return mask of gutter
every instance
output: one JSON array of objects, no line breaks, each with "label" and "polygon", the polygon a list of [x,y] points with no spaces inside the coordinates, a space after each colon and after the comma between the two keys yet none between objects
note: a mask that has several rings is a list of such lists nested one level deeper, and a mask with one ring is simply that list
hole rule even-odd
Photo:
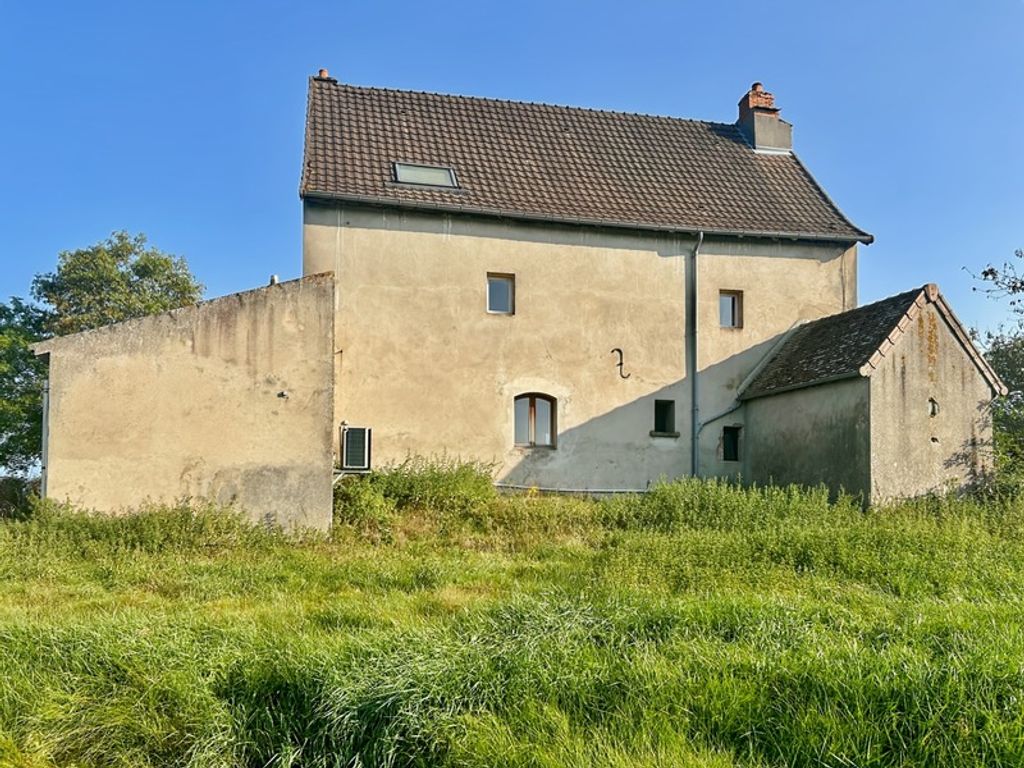
[{"label": "gutter", "polygon": [[744,393],[737,396],[745,403],[752,400],[830,383],[847,379],[866,378],[870,377],[857,370],[850,371],[821,378],[812,381],[786,385],[766,391],[756,392],[752,395],[748,395]]},{"label": "gutter", "polygon": [[797,233],[777,231],[737,230],[664,225],[608,219],[595,219],[567,216],[556,216],[511,210],[487,208],[468,205],[449,205],[425,201],[410,201],[395,199],[383,199],[375,196],[300,191],[300,198],[305,201],[346,202],[384,207],[447,213],[459,213],[549,223],[698,235],[703,234],[740,238],[755,238],[802,241],[849,243],[859,242],[866,245],[873,242],[874,237],[866,233],[842,236],[835,233]]}]

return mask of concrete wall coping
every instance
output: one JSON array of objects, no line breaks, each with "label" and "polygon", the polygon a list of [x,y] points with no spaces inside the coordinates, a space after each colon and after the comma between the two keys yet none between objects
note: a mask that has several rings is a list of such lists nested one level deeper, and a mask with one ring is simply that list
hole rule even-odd
[{"label": "concrete wall coping", "polygon": [[303,284],[320,284],[333,280],[333,272],[327,271],[234,293],[201,301],[194,304],[150,315],[130,319],[96,328],[43,340],[30,345],[30,349],[38,356],[44,356],[58,350],[69,342],[76,341],[90,335],[113,333],[161,318],[176,318],[188,313],[214,306],[228,301],[244,299],[262,292],[285,289]]}]

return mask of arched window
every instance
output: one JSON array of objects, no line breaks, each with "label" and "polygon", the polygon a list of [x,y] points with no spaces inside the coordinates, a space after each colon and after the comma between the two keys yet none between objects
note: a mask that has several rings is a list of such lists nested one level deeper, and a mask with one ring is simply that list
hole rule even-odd
[{"label": "arched window", "polygon": [[539,446],[554,447],[556,438],[556,398],[537,393],[528,393],[516,397],[514,402],[515,444],[519,446]]}]

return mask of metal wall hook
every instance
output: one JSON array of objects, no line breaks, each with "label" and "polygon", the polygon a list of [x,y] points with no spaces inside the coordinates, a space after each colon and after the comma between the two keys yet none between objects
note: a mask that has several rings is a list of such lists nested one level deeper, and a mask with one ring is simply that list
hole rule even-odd
[{"label": "metal wall hook", "polygon": [[622,379],[628,379],[631,375],[623,372],[624,358],[623,352],[621,348],[613,348],[610,354],[617,354],[618,358],[617,369],[618,367],[619,374]]}]

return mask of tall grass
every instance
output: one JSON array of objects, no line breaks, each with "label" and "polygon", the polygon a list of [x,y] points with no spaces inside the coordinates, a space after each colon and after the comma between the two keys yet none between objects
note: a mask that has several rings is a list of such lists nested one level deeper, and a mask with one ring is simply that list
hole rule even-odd
[{"label": "tall grass", "polygon": [[366,480],[394,502],[401,509],[427,509],[439,513],[467,513],[475,507],[493,500],[496,496],[492,478],[493,467],[479,462],[467,461],[445,456],[431,458],[413,457],[400,464],[389,467],[369,475]]},{"label": "tall grass", "polygon": [[868,511],[819,490],[738,488],[724,483],[684,481],[657,486],[648,495],[605,500],[497,495],[480,481],[487,469],[456,464],[443,468],[409,468],[345,483],[339,491],[334,539],[288,537],[211,509],[169,508],[109,519],[44,505],[27,520],[0,523],[0,765],[35,766],[666,766],[1007,766],[1024,764],[1024,503],[1014,500],[927,499]]}]

